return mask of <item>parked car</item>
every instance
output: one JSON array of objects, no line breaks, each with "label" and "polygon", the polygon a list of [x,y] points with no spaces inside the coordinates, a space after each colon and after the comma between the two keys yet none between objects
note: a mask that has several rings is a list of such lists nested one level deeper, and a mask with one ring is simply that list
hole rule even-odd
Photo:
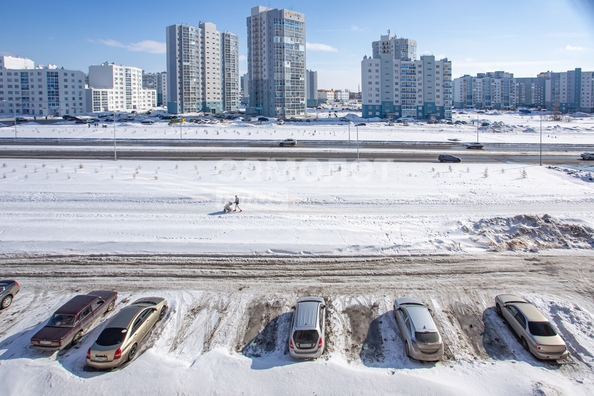
[{"label": "parked car", "polygon": [[394,317],[396,318],[400,332],[405,343],[406,352],[409,357],[417,360],[430,361],[437,361],[442,359],[444,350],[442,338],[428,309],[420,300],[410,297],[402,297],[395,300],[393,309]]},{"label": "parked car", "polygon": [[83,335],[99,317],[109,311],[113,310],[117,296],[117,292],[100,290],[91,292],[86,295],[78,295],[74,297],[55,312],[44,327],[31,338],[31,347],[35,349],[46,350],[60,350],[75,344],[81,339]]},{"label": "parked car", "polygon": [[258,120],[260,122],[265,122],[270,120],[266,117],[258,117],[257,121]]},{"label": "parked car", "polygon": [[294,310],[290,329],[289,342],[289,354],[294,358],[316,358],[322,355],[325,345],[325,314],[326,308],[325,301],[319,297],[303,297],[298,300]]},{"label": "parked car", "polygon": [[[142,120],[141,123],[143,125],[153,125],[155,122],[152,120]],[[193,122],[193,120],[190,120],[190,122]]]},{"label": "parked car", "polygon": [[558,334],[548,319],[534,306],[519,296],[509,294],[497,295],[495,301],[496,312],[504,318],[520,339],[522,346],[536,357],[540,359],[556,360],[565,358],[569,354],[564,341]]},{"label": "parked car", "polygon": [[20,290],[20,287],[17,281],[11,280],[0,280],[0,309],[6,309],[11,305],[13,300],[16,295]]},{"label": "parked car", "polygon": [[457,163],[461,162],[461,159],[458,157],[452,155],[446,154],[441,154],[443,155],[439,155],[438,158],[439,162],[443,163],[444,162],[450,162]]},{"label": "parked car", "polygon": [[467,149],[483,149],[484,145],[482,143],[476,142],[470,142],[472,143],[468,143],[465,145]]},{"label": "parked car", "polygon": [[78,118],[75,122],[75,124],[87,124],[88,122],[87,120],[79,119]]},{"label": "parked car", "polygon": [[167,311],[167,300],[161,297],[147,297],[138,300],[121,310],[109,323],[103,330],[95,342],[87,351],[86,362],[88,366],[101,369],[115,368],[130,360],[134,359],[140,344],[150,333],[158,321],[164,317]]},{"label": "parked car", "polygon": [[283,147],[284,146],[295,146],[297,143],[298,142],[294,139],[289,138],[284,140],[280,142],[279,141],[279,146]]},{"label": "parked car", "polygon": [[581,154],[581,158],[584,160],[594,160],[594,152],[586,152]]}]

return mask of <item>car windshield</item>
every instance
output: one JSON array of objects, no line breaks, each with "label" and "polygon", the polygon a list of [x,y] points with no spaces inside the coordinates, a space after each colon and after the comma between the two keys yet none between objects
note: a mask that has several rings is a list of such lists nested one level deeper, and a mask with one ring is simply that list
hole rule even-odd
[{"label": "car windshield", "polygon": [[54,314],[52,318],[50,320],[48,324],[48,326],[55,327],[70,327],[74,326],[75,320],[75,315],[55,314]]},{"label": "car windshield", "polygon": [[295,342],[300,343],[304,343],[313,342],[317,341],[318,337],[318,333],[317,330],[298,330],[300,331],[295,331],[294,336],[294,338]]},{"label": "car windshield", "polygon": [[538,336],[555,336],[557,335],[555,331],[552,327],[549,322],[529,322],[528,324],[530,333],[533,335]]},{"label": "car windshield", "polygon": [[121,344],[124,340],[127,333],[127,329],[123,328],[105,328],[102,332],[97,339],[96,343],[101,346],[111,346]]},{"label": "car windshield", "polygon": [[433,343],[439,342],[439,334],[436,332],[416,332],[415,334],[415,338],[417,342],[422,344]]}]

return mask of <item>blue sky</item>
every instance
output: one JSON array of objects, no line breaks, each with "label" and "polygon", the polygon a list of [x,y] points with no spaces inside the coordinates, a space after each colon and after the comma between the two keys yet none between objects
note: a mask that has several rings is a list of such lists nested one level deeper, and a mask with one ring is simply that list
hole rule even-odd
[{"label": "blue sky", "polygon": [[201,21],[214,22],[219,31],[230,31],[240,36],[240,73],[247,71],[246,19],[252,6],[262,5],[273,8],[285,8],[305,13],[307,25],[307,68],[318,71],[318,85],[320,89],[345,89],[357,90],[360,83],[360,62],[364,55],[371,55],[371,43],[390,30],[392,35],[418,40],[418,55],[427,54],[449,58],[453,63],[453,77],[487,71],[503,70],[514,73],[515,77],[531,77],[542,71],[565,71],[580,67],[586,71],[594,71],[594,0],[501,0],[497,2],[481,0],[417,1],[356,1],[328,2],[317,0],[248,2],[240,0],[211,2],[199,1],[145,2],[104,0],[100,2],[72,1],[51,2],[35,0],[23,3],[9,2],[2,7],[3,25],[0,34],[0,54],[27,57],[40,64],[55,64],[61,67],[88,72],[88,66],[106,61],[142,68],[150,72],[166,70],[165,53],[165,27],[177,23],[196,25]]}]

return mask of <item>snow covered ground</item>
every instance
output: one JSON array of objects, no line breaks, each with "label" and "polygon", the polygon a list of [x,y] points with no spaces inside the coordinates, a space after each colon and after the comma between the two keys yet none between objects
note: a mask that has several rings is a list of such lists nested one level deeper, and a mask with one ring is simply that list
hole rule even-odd
[{"label": "snow covered ground", "polygon": [[[143,161],[40,160],[33,158],[0,160],[0,278],[18,278],[23,288],[12,307],[0,313],[0,383],[11,394],[126,393],[199,394],[428,394],[591,394],[594,390],[593,283],[591,269],[594,236],[592,164],[584,161],[580,171],[547,166],[323,161]],[[106,321],[99,321],[79,347],[55,356],[28,350],[28,340],[56,308],[75,294],[100,288],[118,289],[122,303],[147,295],[164,295],[172,310],[147,343],[145,352],[124,369],[110,373],[84,371],[84,354]],[[552,319],[570,346],[572,362],[561,366],[533,360],[492,310],[494,295],[509,291],[527,297]],[[390,310],[394,297],[413,294],[430,305],[447,344],[447,360],[436,364],[418,364],[407,359]],[[318,293],[329,301],[329,349],[317,362],[295,362],[285,352],[290,309],[299,296]],[[280,125],[238,123],[182,126],[183,138],[250,139],[348,139],[348,126],[318,122]],[[392,126],[371,122],[359,129],[360,139],[411,141],[476,140],[476,127],[468,125],[424,125]],[[538,143],[539,117],[482,114],[478,117],[504,123],[480,131],[480,141]],[[583,118],[568,122],[543,122],[545,143],[594,144],[594,118]],[[18,126],[18,137],[113,137],[113,129],[27,123]],[[179,126],[118,124],[117,138],[179,138]],[[222,213],[223,205],[238,194],[243,212]],[[320,257],[330,257],[339,264],[333,271],[325,272]],[[380,261],[392,257],[412,257],[400,267]],[[97,257],[122,257],[114,263],[96,264]],[[14,137],[13,127],[0,127],[0,137]],[[153,265],[135,263],[135,256],[157,259]],[[269,260],[256,272],[252,260]],[[207,257],[201,266],[191,257]],[[233,277],[247,270],[254,272],[237,279]],[[178,257],[185,257],[183,265],[174,265]],[[470,260],[458,268],[456,262]]]}]

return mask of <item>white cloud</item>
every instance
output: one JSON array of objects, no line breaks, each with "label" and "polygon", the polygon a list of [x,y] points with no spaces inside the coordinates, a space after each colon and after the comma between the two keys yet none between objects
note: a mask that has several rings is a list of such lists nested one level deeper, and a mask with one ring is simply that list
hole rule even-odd
[{"label": "white cloud", "polygon": [[96,40],[88,40],[91,42],[98,42],[111,47],[124,48],[130,51],[137,52],[145,52],[155,54],[166,54],[166,44],[164,43],[151,40],[146,40],[126,45],[116,40],[110,39],[105,40],[101,39]]},{"label": "white cloud", "polygon": [[314,51],[334,52],[338,52],[339,51],[335,48],[325,44],[315,43],[309,43],[309,41],[306,45],[307,50]]},{"label": "white cloud", "polygon": [[568,44],[565,48],[568,51],[582,51],[585,49],[582,47],[576,46],[572,46]]},{"label": "white cloud", "polygon": [[245,55],[240,55],[239,57],[239,61],[245,61],[247,60],[247,56]]},{"label": "white cloud", "polygon": [[353,25],[351,25],[350,30],[354,32],[361,32],[366,30],[365,28],[361,28],[357,26]]},{"label": "white cloud", "polygon": [[125,47],[131,51],[140,52],[145,52],[155,54],[166,54],[166,44],[164,43],[151,40],[145,40],[140,42],[131,44]]}]

